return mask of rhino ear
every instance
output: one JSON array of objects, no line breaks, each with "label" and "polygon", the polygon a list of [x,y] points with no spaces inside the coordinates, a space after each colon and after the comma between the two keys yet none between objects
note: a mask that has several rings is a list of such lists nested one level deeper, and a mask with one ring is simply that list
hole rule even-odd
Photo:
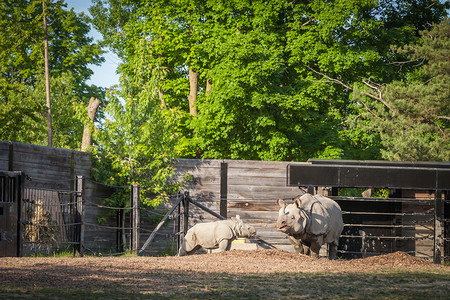
[{"label": "rhino ear", "polygon": [[283,201],[285,200],[279,199],[275,202],[282,208],[285,208],[286,207],[286,203]]},{"label": "rhino ear", "polygon": [[236,215],[236,219],[239,220],[241,220],[240,215]]},{"label": "rhino ear", "polygon": [[294,202],[297,207],[301,207],[301,201],[300,197],[298,197],[294,199]]}]

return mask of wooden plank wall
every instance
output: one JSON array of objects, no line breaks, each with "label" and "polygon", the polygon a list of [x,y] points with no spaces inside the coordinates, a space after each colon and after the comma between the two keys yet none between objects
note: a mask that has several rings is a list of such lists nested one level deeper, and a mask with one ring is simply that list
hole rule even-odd
[{"label": "wooden plank wall", "polygon": [[0,141],[0,170],[17,171],[22,171],[30,178],[26,182],[26,187],[32,188],[33,187],[45,189],[58,189],[69,190],[73,188],[73,180],[76,175],[89,177],[91,166],[91,155],[88,153],[65,149],[61,149],[21,143]]},{"label": "wooden plank wall", "polygon": [[[99,230],[97,223],[97,217],[101,215],[102,211],[95,206],[101,203],[102,199],[109,196],[112,192],[110,188],[98,184],[91,180],[91,154],[85,152],[12,142],[0,141],[0,170],[9,171],[23,171],[30,179],[25,181],[25,187],[49,190],[73,190],[74,186],[74,178],[82,175],[85,179],[85,196],[88,209],[85,210],[85,220],[87,224],[85,227],[85,246],[91,249],[110,248],[115,246],[115,231],[110,230]],[[108,223],[104,226],[115,226],[115,224]]]},{"label": "wooden plank wall", "polygon": [[[286,187],[286,171],[289,162],[241,161],[235,160],[202,160],[180,159],[175,166],[179,176],[189,174],[192,178],[185,187],[193,199],[198,201],[215,212],[220,213],[221,179],[222,168],[227,168],[226,184],[227,218],[239,215],[246,222],[254,226],[259,237],[281,249],[292,250],[286,235],[277,231],[275,225],[279,208],[275,201],[279,198],[286,199],[292,199],[300,194],[298,187]],[[190,205],[190,227],[198,222],[216,221],[216,218],[192,205]],[[222,195],[224,191],[222,187]]]},{"label": "wooden plank wall", "polygon": [[0,141],[0,170],[6,171],[10,171],[9,168],[9,155],[10,143]]},{"label": "wooden plank wall", "polygon": [[[291,248],[285,235],[276,231],[275,225],[278,209],[275,200],[279,198],[288,199],[294,198],[300,191],[296,188],[286,186],[286,169],[288,162],[239,161],[235,160],[207,160],[181,159],[175,165],[178,177],[189,174],[192,178],[185,187],[193,199],[198,201],[215,212],[220,213],[221,183],[226,182],[226,188],[222,187],[222,197],[225,190],[227,203],[226,210],[228,219],[239,214],[243,220],[256,228],[258,236],[270,243],[281,248]],[[85,216],[86,223],[85,230],[86,247],[95,250],[115,246],[115,231],[103,229],[97,225],[97,217],[102,214],[102,209],[97,207],[105,197],[109,196],[113,190],[107,186],[103,186],[93,181],[90,176],[91,163],[91,155],[84,152],[11,142],[0,141],[0,170],[22,171],[32,179],[26,182],[26,187],[34,188],[72,190],[75,176],[85,176],[86,205]],[[150,254],[161,253],[167,245],[173,232],[173,222],[168,222],[149,249]],[[192,205],[190,205],[190,227],[198,222],[216,221],[216,218]],[[153,228],[144,223],[145,232],[141,232],[141,246],[145,241]],[[163,214],[174,203],[167,203],[158,211]],[[221,170],[226,167],[226,178],[221,177]],[[115,224],[103,224],[112,228]]]}]

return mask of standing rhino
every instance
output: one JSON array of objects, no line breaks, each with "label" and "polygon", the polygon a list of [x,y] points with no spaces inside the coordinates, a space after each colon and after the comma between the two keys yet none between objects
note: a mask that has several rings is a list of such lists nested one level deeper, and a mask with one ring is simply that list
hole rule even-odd
[{"label": "standing rhino", "polygon": [[312,256],[319,257],[320,248],[324,243],[329,244],[329,259],[335,259],[340,235],[344,227],[341,208],[336,202],[326,197],[318,195],[304,194],[303,196],[295,198],[293,204],[288,205],[281,199],[276,200],[280,207],[277,223],[278,230],[287,234],[290,241],[298,253],[310,255],[312,250]]},{"label": "standing rhino", "polygon": [[231,220],[224,220],[206,223],[198,223],[188,230],[184,238],[181,242],[181,245],[178,254],[180,256],[189,255],[194,253],[202,247],[209,250],[218,249],[214,252],[221,252],[229,250],[231,246],[231,242],[239,236],[244,237],[253,237],[256,233],[255,229],[251,226],[246,225],[241,219],[239,215],[236,215],[236,218],[232,217]]}]

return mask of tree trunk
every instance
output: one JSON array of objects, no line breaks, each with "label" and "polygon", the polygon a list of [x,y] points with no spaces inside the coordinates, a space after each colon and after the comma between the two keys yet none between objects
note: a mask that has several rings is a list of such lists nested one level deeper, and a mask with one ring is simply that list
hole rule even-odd
[{"label": "tree trunk", "polygon": [[188,99],[189,101],[189,111],[191,115],[197,115],[197,111],[195,107],[195,106],[197,99],[198,84],[199,78],[199,73],[191,69],[189,69],[189,73],[190,91]]},{"label": "tree trunk", "polygon": [[42,1],[43,13],[43,18],[44,40],[44,57],[45,77],[46,97],[47,113],[47,117],[48,139],[48,146],[52,148],[52,121],[51,106],[50,89],[49,66],[48,61],[49,63],[48,52],[48,42],[47,27],[46,16],[45,12],[46,12],[45,0]]},{"label": "tree trunk", "polygon": [[212,79],[210,78],[208,78],[206,82],[206,95],[209,96],[207,95],[211,92],[212,88]]},{"label": "tree trunk", "polygon": [[93,124],[85,124],[83,133],[81,151],[86,151],[88,147],[92,145],[92,130],[94,125],[93,125],[96,112],[101,102],[101,101],[96,98],[92,97],[91,96],[87,109],[89,118],[92,123]]},{"label": "tree trunk", "polygon": [[158,92],[160,103],[162,107],[166,107],[166,104],[164,100],[164,94],[163,92],[159,87]]}]

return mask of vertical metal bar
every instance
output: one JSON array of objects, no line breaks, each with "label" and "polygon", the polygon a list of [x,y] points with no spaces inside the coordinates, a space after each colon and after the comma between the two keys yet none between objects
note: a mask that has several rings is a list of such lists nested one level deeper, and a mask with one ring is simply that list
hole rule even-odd
[{"label": "vertical metal bar", "polygon": [[122,238],[123,238],[123,214],[124,210],[121,208],[125,208],[124,207],[123,203],[117,210],[116,216],[117,214],[116,225],[117,229],[116,230],[116,250],[119,252],[123,252],[123,242],[124,242]]},{"label": "vertical metal bar", "polygon": [[442,222],[443,218],[443,209],[442,192],[439,190],[435,190],[435,203],[434,226],[434,249],[433,260],[435,264],[440,264],[441,262],[441,256],[442,236],[442,230],[443,226]]},{"label": "vertical metal bar", "polygon": [[444,263],[450,263],[450,190],[445,190],[447,191],[443,191],[444,196],[443,213],[444,220],[443,225],[444,225],[443,234],[444,245],[443,249],[444,253],[443,252]]},{"label": "vertical metal bar", "polygon": [[22,172],[21,174],[17,176],[17,183],[16,181],[17,187],[17,200],[16,198],[17,204],[18,219],[17,230],[17,256],[19,257],[23,256],[23,235],[22,216],[22,212],[23,198],[24,192],[25,176]]},{"label": "vertical metal bar", "polygon": [[228,164],[224,162],[221,163],[220,176],[220,215],[226,218],[227,218],[227,193],[228,189],[227,182],[227,176]]},{"label": "vertical metal bar", "polygon": [[84,206],[83,206],[85,194],[84,191],[84,177],[82,176],[76,176],[76,191],[75,191],[77,201],[76,202],[80,225],[79,226],[79,249],[78,249],[80,257],[83,257],[84,253],[85,231],[85,217]]},{"label": "vertical metal bar", "polygon": [[[402,247],[403,243],[397,241],[397,239],[393,239],[391,243],[390,244],[390,248],[389,252],[391,252],[392,253],[402,249]],[[393,192],[389,193],[389,196],[387,197],[392,198],[402,198],[403,194],[402,189],[394,189],[396,190],[390,190]],[[401,203],[397,203],[391,202],[389,205],[389,211],[394,212],[401,212]],[[396,227],[392,227],[390,235],[394,237],[398,236],[402,236],[401,232],[401,228]],[[399,219],[395,216],[392,216],[390,221],[392,225],[401,225],[401,219]],[[397,232],[400,231],[400,233]]]},{"label": "vertical metal bar", "polygon": [[[177,210],[176,225],[175,232],[177,235],[177,250],[180,248],[182,240],[181,234],[181,205],[178,205]],[[178,198],[183,197],[185,196],[180,194],[179,194]]]},{"label": "vertical metal bar", "polygon": [[188,196],[189,196],[188,192],[185,192],[185,195],[183,201],[183,206],[184,210],[183,215],[183,239],[186,234],[188,230],[189,216],[189,203]]},{"label": "vertical metal bar", "polygon": [[131,203],[132,211],[132,243],[131,248],[132,246],[132,251],[135,251],[138,255],[140,240],[140,226],[139,228],[140,220],[140,200],[139,189],[140,189],[139,185],[132,185],[131,188],[132,199]]}]

